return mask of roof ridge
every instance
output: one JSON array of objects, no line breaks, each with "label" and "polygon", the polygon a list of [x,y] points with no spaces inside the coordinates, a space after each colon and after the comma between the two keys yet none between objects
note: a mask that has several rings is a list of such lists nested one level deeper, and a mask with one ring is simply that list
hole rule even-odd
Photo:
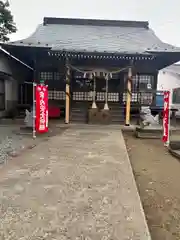
[{"label": "roof ridge", "polygon": [[48,17],[44,17],[43,23],[44,25],[53,24],[73,25],[85,25],[100,26],[104,26],[119,27],[117,26],[124,27],[128,27],[145,28],[149,29],[149,22],[147,21],[139,21],[121,20],[116,20],[98,19],[92,19],[74,18],[60,18]]}]

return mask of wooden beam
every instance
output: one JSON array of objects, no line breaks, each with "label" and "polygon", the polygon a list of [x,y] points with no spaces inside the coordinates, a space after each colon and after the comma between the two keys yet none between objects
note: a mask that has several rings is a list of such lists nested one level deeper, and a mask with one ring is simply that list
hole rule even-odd
[{"label": "wooden beam", "polygon": [[127,91],[126,106],[126,116],[125,125],[128,126],[130,125],[130,118],[131,102],[131,97],[132,93],[131,91],[132,85],[131,87],[132,77],[132,69],[133,68],[129,67],[128,72],[127,87]]}]

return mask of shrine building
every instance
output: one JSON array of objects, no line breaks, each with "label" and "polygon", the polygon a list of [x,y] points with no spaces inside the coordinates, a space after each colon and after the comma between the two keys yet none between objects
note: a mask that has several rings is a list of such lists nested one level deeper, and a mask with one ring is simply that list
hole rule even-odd
[{"label": "shrine building", "polygon": [[38,82],[43,82],[48,85],[49,93],[49,104],[58,107],[62,110],[65,109],[65,123],[77,122],[118,124],[123,123],[129,126],[131,116],[141,105],[151,105],[155,104],[155,97],[154,93],[157,88],[157,75],[159,70],[180,60],[180,48],[165,43],[160,40],[149,26],[149,22],[131,21],[99,20],[85,19],[54,18],[45,17],[43,23],[38,26],[34,33],[25,39],[13,42],[2,44],[3,48],[11,54],[19,59],[35,70],[29,72],[28,76],[23,80],[18,80],[18,104],[25,105],[32,105],[32,81]]}]

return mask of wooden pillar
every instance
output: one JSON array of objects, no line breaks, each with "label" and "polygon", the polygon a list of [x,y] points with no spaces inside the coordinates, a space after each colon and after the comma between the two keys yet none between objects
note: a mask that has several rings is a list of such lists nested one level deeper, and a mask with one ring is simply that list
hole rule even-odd
[{"label": "wooden pillar", "polygon": [[65,92],[66,90],[65,103],[65,123],[68,124],[69,124],[70,114],[70,68],[67,64],[66,69],[66,87]]},{"label": "wooden pillar", "polygon": [[131,101],[131,94],[132,96],[131,90],[132,74],[132,69],[133,68],[129,67],[128,72],[127,88],[127,92],[126,105],[126,116],[125,125],[128,126],[130,125],[130,117]]}]

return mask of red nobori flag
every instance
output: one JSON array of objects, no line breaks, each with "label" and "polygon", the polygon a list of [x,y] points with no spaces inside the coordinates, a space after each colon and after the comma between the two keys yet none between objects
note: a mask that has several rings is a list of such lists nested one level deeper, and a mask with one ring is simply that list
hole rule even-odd
[{"label": "red nobori flag", "polygon": [[163,139],[162,137],[163,142],[167,142],[169,139],[169,114],[170,109],[169,108],[170,93],[169,91],[165,91],[164,94],[164,104],[163,119]]},{"label": "red nobori flag", "polygon": [[44,133],[48,131],[48,87],[44,85],[36,85],[35,89],[36,105],[36,119],[35,123],[36,131],[40,133]]}]

